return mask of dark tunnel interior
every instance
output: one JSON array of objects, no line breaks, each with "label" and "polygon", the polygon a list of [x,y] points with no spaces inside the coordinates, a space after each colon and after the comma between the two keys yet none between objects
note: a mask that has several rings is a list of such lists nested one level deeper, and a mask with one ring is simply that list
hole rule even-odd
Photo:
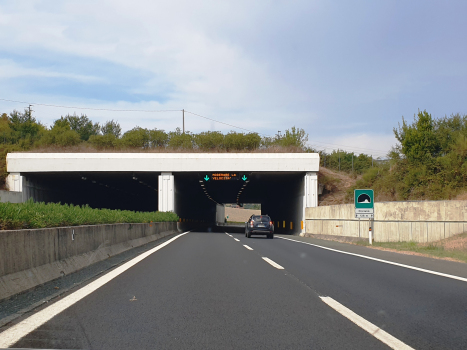
[{"label": "dark tunnel interior", "polygon": [[[182,172],[178,173],[174,172],[174,188],[175,212],[184,220],[191,222],[203,222],[214,223],[216,219],[216,204],[233,203],[261,203],[262,213],[270,215],[275,224],[276,231],[297,232],[303,219],[304,173],[281,172],[277,173],[263,172],[243,173],[234,180],[215,180],[211,178],[206,182],[204,173]],[[55,202],[78,205],[88,205],[94,208],[103,208],[142,211],[158,211],[158,177],[161,173],[145,172],[105,172],[80,173],[76,172],[62,173],[31,173],[23,174],[29,195],[36,201]],[[289,229],[292,221],[293,229]],[[242,179],[244,174],[246,179]]]}]

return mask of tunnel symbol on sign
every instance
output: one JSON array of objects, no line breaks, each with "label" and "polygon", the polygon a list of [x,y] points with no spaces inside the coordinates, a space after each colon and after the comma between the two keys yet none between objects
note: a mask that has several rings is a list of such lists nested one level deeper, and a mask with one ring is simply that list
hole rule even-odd
[{"label": "tunnel symbol on sign", "polygon": [[360,195],[359,195],[357,199],[357,202],[360,203],[371,203],[371,199],[369,195],[364,193]]}]

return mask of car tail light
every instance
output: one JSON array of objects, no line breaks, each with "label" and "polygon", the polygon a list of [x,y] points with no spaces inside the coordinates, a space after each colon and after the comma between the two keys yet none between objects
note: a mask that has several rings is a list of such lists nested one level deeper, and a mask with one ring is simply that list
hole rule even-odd
[{"label": "car tail light", "polygon": [[250,223],[250,227],[253,227],[254,226],[254,222],[252,220]]},{"label": "car tail light", "polygon": [[273,226],[273,222],[271,220],[269,223],[270,226]]}]

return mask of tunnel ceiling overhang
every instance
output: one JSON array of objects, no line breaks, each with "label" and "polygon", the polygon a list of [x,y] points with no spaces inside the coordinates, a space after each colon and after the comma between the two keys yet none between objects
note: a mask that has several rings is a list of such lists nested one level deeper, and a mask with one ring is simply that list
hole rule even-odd
[{"label": "tunnel ceiling overhang", "polygon": [[7,158],[7,172],[12,173],[90,172],[179,172],[220,172],[224,171],[247,172],[319,172],[319,154],[315,153],[8,153]]}]

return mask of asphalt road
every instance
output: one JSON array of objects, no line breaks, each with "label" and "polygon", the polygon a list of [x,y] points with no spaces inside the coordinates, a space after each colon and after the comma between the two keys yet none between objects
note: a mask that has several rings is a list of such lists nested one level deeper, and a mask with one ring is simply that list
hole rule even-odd
[{"label": "asphalt road", "polygon": [[[300,243],[278,238],[271,240],[260,237],[248,239],[241,234],[231,234],[207,232],[190,232],[157,251],[65,310],[14,344],[18,348],[81,349],[286,349],[388,349],[385,344],[323,302],[320,297],[330,297],[407,345],[417,349],[461,349],[467,347],[467,282],[460,281],[339,253]],[[276,269],[274,262],[285,269]],[[262,258],[270,258],[272,265]]]}]

